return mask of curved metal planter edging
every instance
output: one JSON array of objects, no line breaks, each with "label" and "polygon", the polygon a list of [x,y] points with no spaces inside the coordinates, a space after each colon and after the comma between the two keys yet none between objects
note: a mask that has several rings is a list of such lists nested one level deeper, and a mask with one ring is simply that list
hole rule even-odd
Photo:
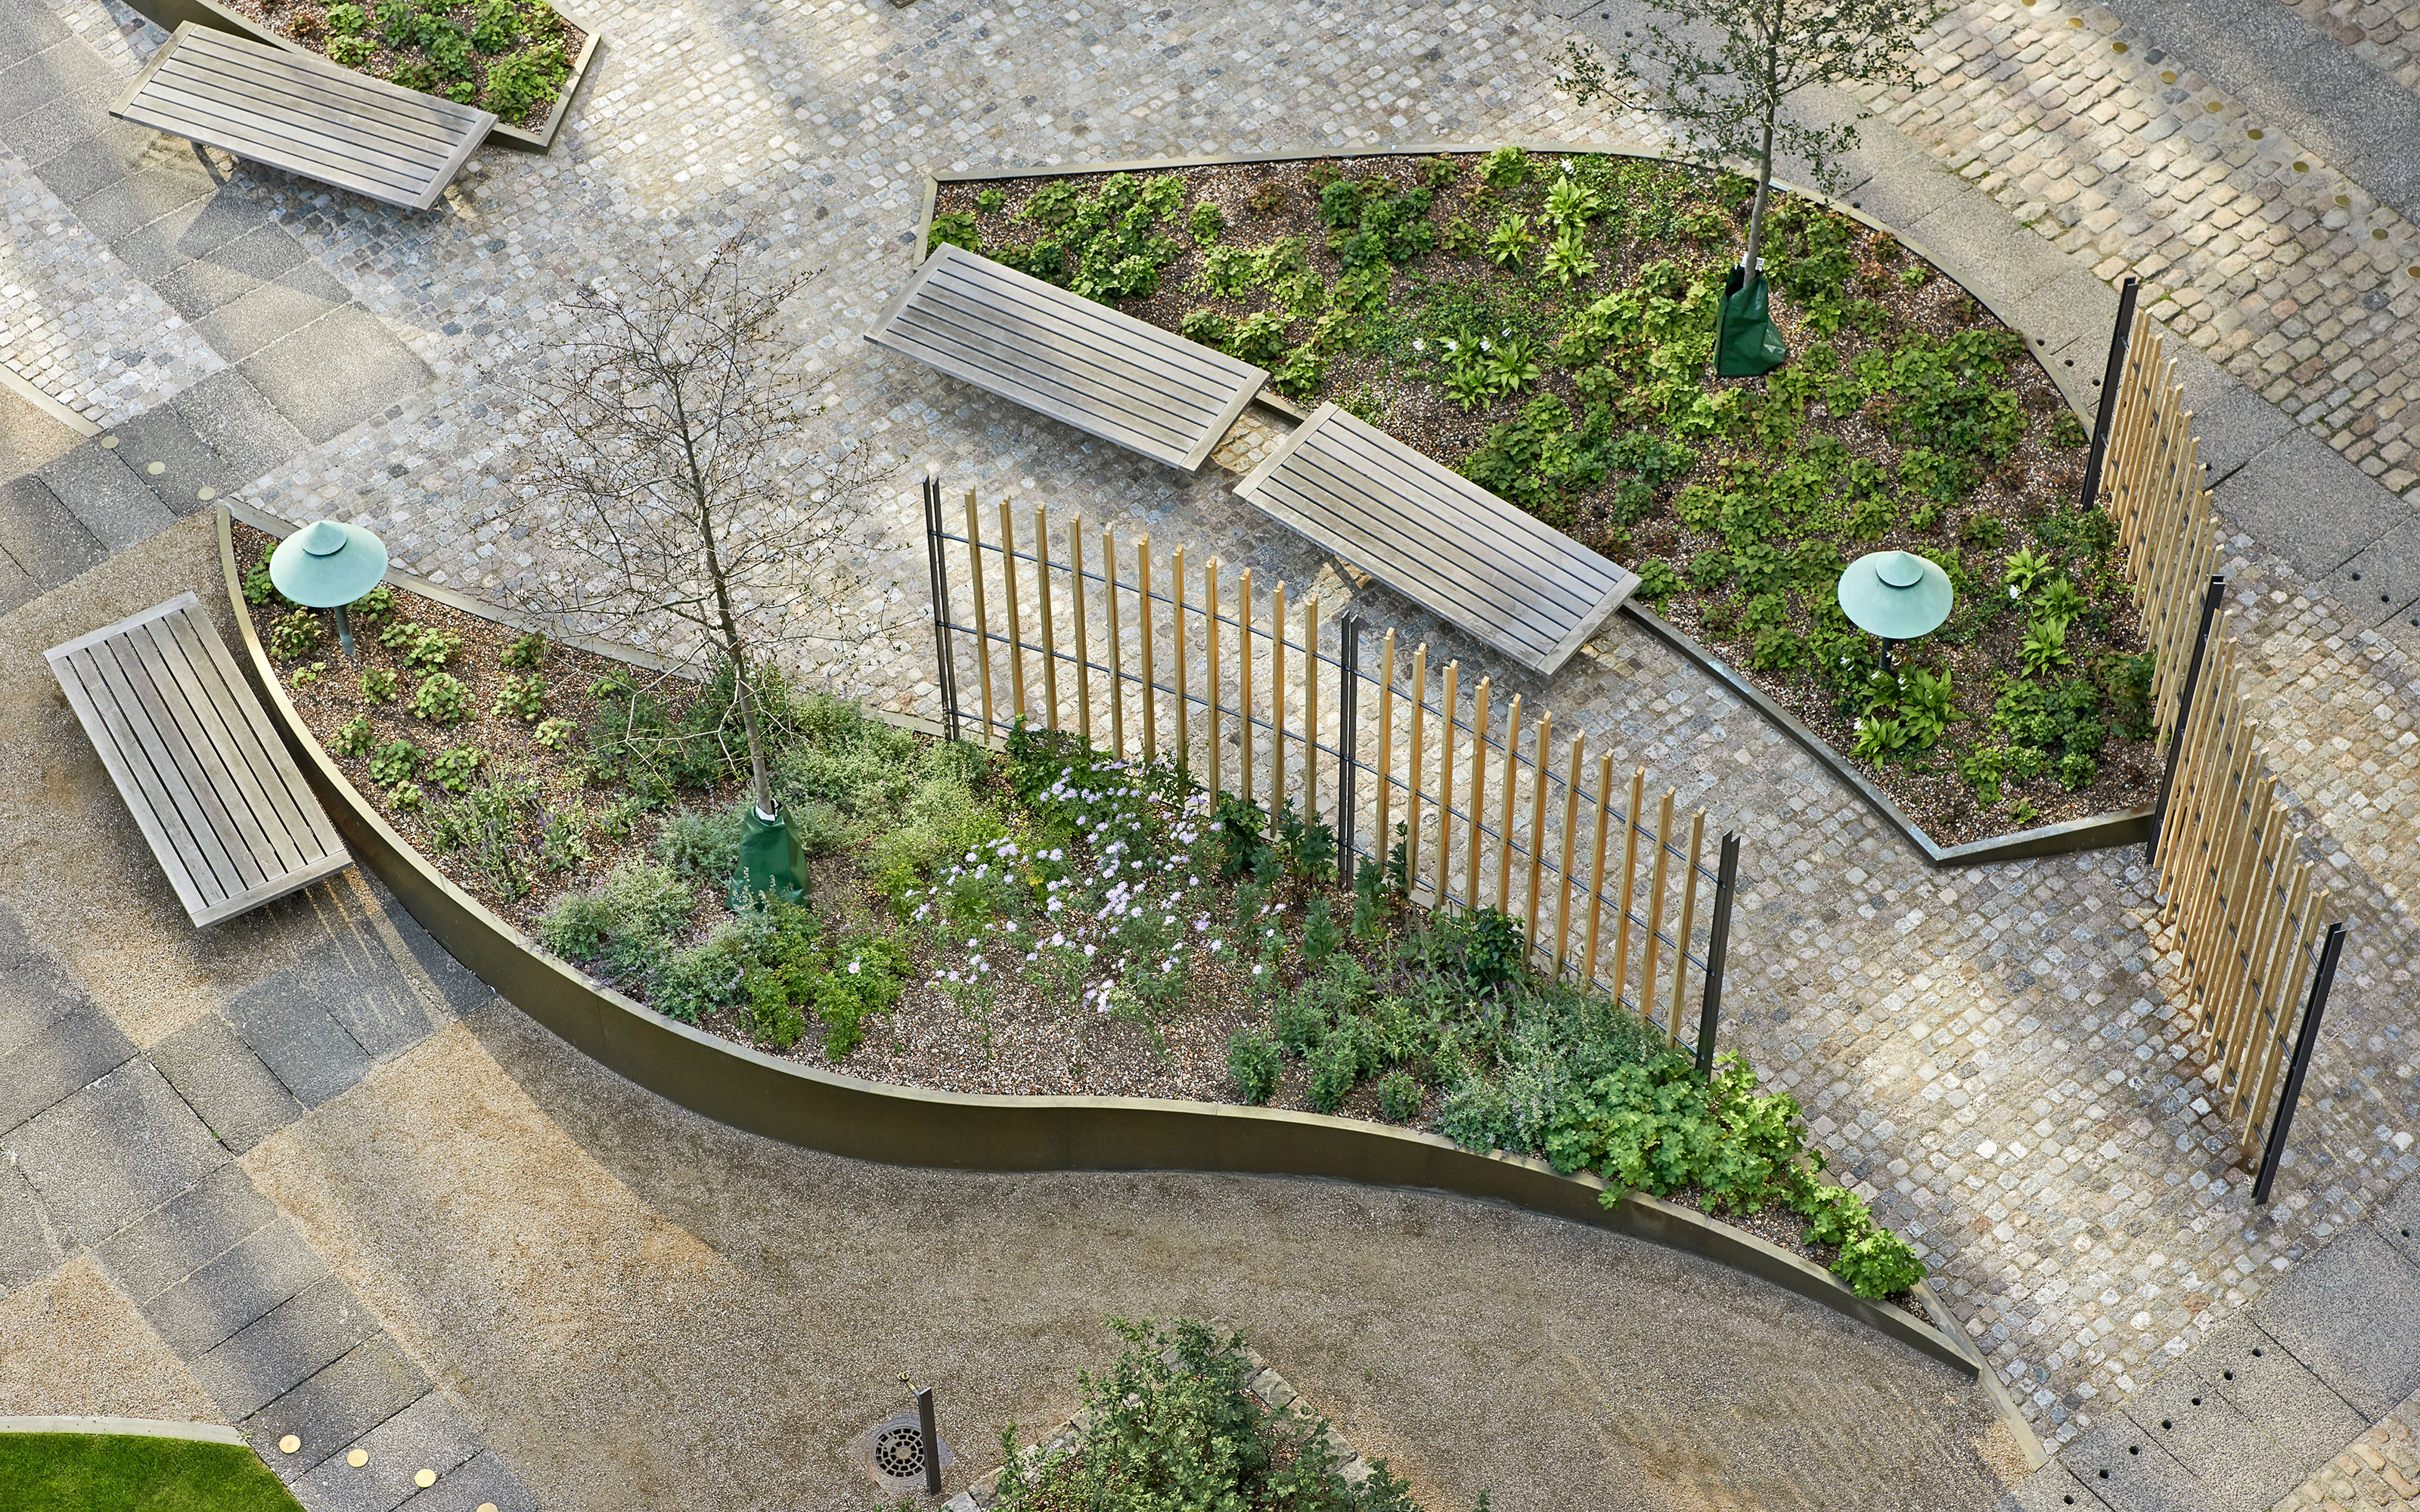
[{"label": "curved metal planter edging", "polygon": [[[1943,848],[1847,760],[1726,663],[1644,606],[1626,602],[1621,610],[1756,708],[1858,795],[1935,868],[1980,865],[2145,843],[2151,838],[2156,805],[2148,805]],[[1482,153],[1507,144],[1532,152],[1633,158],[1655,162],[1683,162],[1663,153],[1635,147],[1597,147],[1526,139],[1503,143],[1428,143],[1370,148],[1235,155],[1211,155],[932,174],[925,180],[914,257],[919,264],[926,255],[940,184],[1064,177],[1246,163],[1307,162],[1329,159]],[[1854,206],[1776,177],[1775,187],[1819,203],[1892,239],[1940,271],[2013,332],[2021,329],[1975,291],[1937,254]],[[1306,412],[1265,387],[1254,401],[1301,422]]]},{"label": "curved metal planter edging", "polygon": [[1896,826],[1933,867],[1970,866],[2144,843],[2151,837],[2156,805],[2143,805],[2116,812],[2039,827],[1947,848],[1940,846],[1882,791],[1824,741],[1743,676],[1678,628],[1643,606],[1625,602],[1621,610],[1786,733],[1834,776],[1858,793],[1885,821]]},{"label": "curved metal planter edging", "polygon": [[1606,1184],[1591,1176],[1565,1177],[1535,1158],[1465,1150],[1439,1136],[1330,1117],[1256,1107],[1136,1098],[954,1094],[864,1081],[766,1056],[667,1019],[551,956],[427,864],[360,795],[296,715],[258,640],[241,595],[227,507],[216,510],[223,573],[253,676],[272,716],[348,842],[439,944],[532,1018],[607,1069],[696,1113],[748,1132],[840,1156],[889,1164],[994,1171],[1178,1171],[1307,1177],[1450,1192],[1608,1229],[1722,1263],[1804,1297],[1977,1379],[1978,1365],[1951,1337],[1895,1306],[1861,1298],[1830,1273],[1771,1242],[1683,1208],[1634,1193],[1611,1210],[1599,1204]]},{"label": "curved metal planter edging", "polygon": [[[306,56],[325,57],[254,18],[209,0],[127,0],[137,12],[155,24],[172,33],[178,24],[189,22]],[[491,128],[484,142],[521,151],[548,152],[573,100],[591,71],[600,39],[598,29],[552,0],[547,0],[548,8],[582,31],[585,39],[544,124],[535,131],[500,123]]]}]

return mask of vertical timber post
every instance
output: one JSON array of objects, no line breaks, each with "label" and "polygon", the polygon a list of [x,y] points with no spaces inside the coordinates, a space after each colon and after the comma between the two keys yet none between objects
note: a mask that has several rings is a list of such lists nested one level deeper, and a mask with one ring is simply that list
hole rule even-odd
[{"label": "vertical timber post", "polygon": [[2208,581],[2201,609],[2200,624],[2165,758],[2149,840],[2146,843],[2145,866],[2155,863],[2161,836],[2184,747],[2187,723],[2196,696],[2213,625],[2226,591],[2226,575],[2212,575]]},{"label": "vertical timber post", "polygon": [[2121,283],[2118,311],[2111,340],[2079,506],[2087,509],[2097,507],[2106,456],[2130,343],[2139,288],[2139,278],[2128,273]]},{"label": "vertical timber post", "polygon": [[2342,921],[2329,924],[2291,1059],[2255,1184],[2253,1200],[2257,1206],[2268,1204],[2319,1035],[2321,1020],[2349,930]]},{"label": "vertical timber post", "polygon": [[936,1413],[932,1389],[928,1387],[918,1391],[916,1396],[921,1439],[925,1493],[937,1497],[942,1489],[941,1465],[936,1421]]},{"label": "vertical timber post", "polygon": [[944,531],[939,465],[929,463],[923,484],[923,498],[926,519],[928,557],[939,689],[943,702],[945,737],[954,744],[960,739],[953,652],[949,630],[949,599],[946,576]]},{"label": "vertical timber post", "polygon": [[1728,832],[1722,838],[1711,926],[1696,1056],[1698,1073],[1710,1076],[1714,1058],[1732,909],[1736,891],[1741,839],[1736,832]]},{"label": "vertical timber post", "polygon": [[[1357,808],[1357,703],[1359,616],[1349,609],[1338,618],[1341,667],[1338,681],[1338,750],[1339,764],[1336,825],[1340,882],[1348,888],[1354,883]],[[1314,740],[1308,754],[1307,764],[1318,758]],[[1387,774],[1380,772],[1379,780],[1383,785]],[[1383,848],[1385,838],[1382,831],[1378,841]],[[1316,657],[1315,646],[1308,655]]]}]

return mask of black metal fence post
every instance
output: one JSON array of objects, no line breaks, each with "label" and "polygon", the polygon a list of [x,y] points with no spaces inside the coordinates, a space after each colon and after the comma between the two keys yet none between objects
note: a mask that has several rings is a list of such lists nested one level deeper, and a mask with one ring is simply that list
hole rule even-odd
[{"label": "black metal fence post", "polygon": [[940,1448],[937,1434],[935,1407],[932,1389],[924,1388],[916,1393],[926,1494],[938,1496],[942,1489]]},{"label": "black metal fence post", "polygon": [[[1741,839],[1737,832],[1726,832],[1721,842],[1716,890],[1713,908],[1696,1056],[1699,1075],[1711,1075],[1717,1029],[1732,907],[1736,891]],[[1685,952],[1685,939],[1679,946]]]},{"label": "black metal fence post", "polygon": [[2139,285],[2137,276],[2128,273],[2121,282],[2118,312],[2111,341],[2079,507],[2091,508],[2098,504],[2104,464],[2135,313]]},{"label": "black metal fence post", "polygon": [[2146,843],[2145,865],[2149,867],[2156,859],[2159,841],[2181,758],[2184,739],[2215,618],[2225,594],[2226,576],[2213,574],[2207,584],[2194,652],[2180,696],[2180,706],[2164,760],[2163,776],[2151,819],[2151,832]]},{"label": "black metal fence post", "polygon": [[[1357,835],[1357,784],[1358,649],[1360,624],[1357,613],[1348,610],[1338,618],[1342,673],[1339,679],[1339,764],[1337,838],[1340,882],[1350,887],[1354,880]],[[1316,761],[1316,750],[1311,751],[1311,759]]]},{"label": "black metal fence post", "polygon": [[937,680],[943,704],[945,738],[954,743],[960,739],[958,706],[955,688],[954,657],[948,622],[950,612],[946,573],[946,547],[938,464],[928,464],[923,486],[926,528],[928,565],[937,660]]},{"label": "black metal fence post", "polygon": [[2286,1079],[2255,1183],[2253,1200],[2257,1206],[2269,1201],[2318,1040],[2321,1020],[2348,933],[2348,926],[2341,921],[2329,924]]}]

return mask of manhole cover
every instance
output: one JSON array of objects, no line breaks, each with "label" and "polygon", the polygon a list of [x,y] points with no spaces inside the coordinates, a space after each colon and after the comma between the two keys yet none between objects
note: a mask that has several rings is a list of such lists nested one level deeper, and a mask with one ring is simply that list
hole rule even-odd
[{"label": "manhole cover", "polygon": [[[905,1412],[865,1432],[859,1440],[860,1458],[867,1472],[886,1493],[895,1495],[919,1495],[924,1490],[923,1437],[917,1414]],[[944,1441],[937,1444],[940,1463],[945,1468],[954,1462],[954,1456]]]}]

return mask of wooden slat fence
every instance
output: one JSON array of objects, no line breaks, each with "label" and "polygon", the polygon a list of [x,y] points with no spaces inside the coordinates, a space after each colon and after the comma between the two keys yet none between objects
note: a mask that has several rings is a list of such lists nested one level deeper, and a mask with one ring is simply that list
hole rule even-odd
[{"label": "wooden slat fence", "polygon": [[2153,693],[2161,739],[2173,734],[2199,628],[2204,587],[2216,568],[2219,528],[2197,458],[2197,443],[2174,360],[2164,356],[2164,337],[2148,313],[2136,314],[2126,347],[2103,480],[2102,502],[2113,521],[2149,645],[2155,656]]},{"label": "wooden slat fence", "polygon": [[945,506],[937,485],[928,488],[928,535],[945,708],[990,739],[1017,725],[1072,731],[1120,760],[1175,760],[1209,791],[1332,825],[1347,864],[1385,864],[1399,842],[1413,897],[1435,907],[1499,909],[1522,925],[1541,971],[1599,985],[1679,1038],[1691,984],[1699,991],[1699,1058],[1708,1060],[1737,875],[1738,837],[1708,842],[1705,810],[1683,810],[1680,793],[1556,733],[1554,717],[1451,660],[1434,667],[1428,646],[1326,611],[1317,599],[1182,547],[1165,552],[1070,516],[964,495],[962,508]]},{"label": "wooden slat fence", "polygon": [[2317,949],[2329,894],[2318,887],[2260,748],[2261,721],[2250,713],[2241,684],[2233,612],[2216,610],[2225,579],[2217,576],[2219,532],[2175,362],[2164,353],[2164,336],[2148,314],[2133,314],[2126,330],[2100,499],[2112,518],[2148,640],[2156,656],[2153,693],[2169,767],[2152,851],[2162,902],[2158,918],[2170,949],[2182,958],[2182,981],[2200,1038],[2211,1105],[2222,1114],[2245,1159],[2262,1154],[2255,1198],[2265,1201],[2316,1038],[2345,926],[2327,925],[2328,948]]}]

